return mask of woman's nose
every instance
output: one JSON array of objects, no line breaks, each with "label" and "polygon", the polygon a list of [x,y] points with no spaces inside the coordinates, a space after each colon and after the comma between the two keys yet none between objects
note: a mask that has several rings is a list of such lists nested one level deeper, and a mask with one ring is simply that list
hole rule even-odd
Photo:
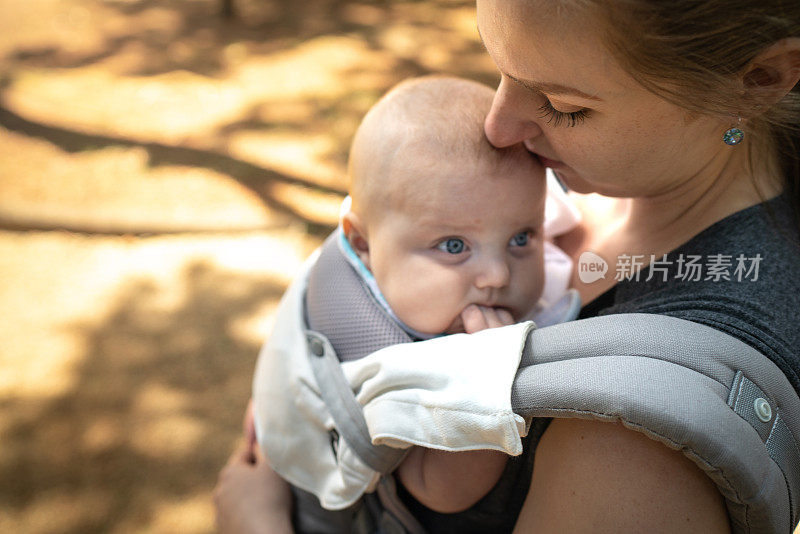
[{"label": "woman's nose", "polygon": [[491,258],[482,262],[475,277],[475,286],[479,289],[488,289],[501,288],[507,286],[510,281],[510,270],[506,261],[500,258]]},{"label": "woman's nose", "polygon": [[496,92],[490,111],[485,120],[484,127],[486,136],[492,145],[499,148],[506,147],[540,135],[542,131],[539,125],[532,118],[538,111],[528,95],[522,94],[523,88],[516,86],[514,82],[503,76]]}]

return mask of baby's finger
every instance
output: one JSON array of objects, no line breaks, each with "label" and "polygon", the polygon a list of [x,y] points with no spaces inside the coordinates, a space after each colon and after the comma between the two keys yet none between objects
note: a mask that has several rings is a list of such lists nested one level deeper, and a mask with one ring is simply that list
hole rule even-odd
[{"label": "baby's finger", "polygon": [[478,306],[481,312],[485,319],[488,328],[494,328],[504,326],[510,323],[504,323],[500,315],[500,312],[504,312],[506,310],[499,310],[494,308],[488,307]]},{"label": "baby's finger", "polygon": [[516,323],[513,317],[509,311],[505,309],[493,309],[496,313],[497,318],[501,324],[499,326],[505,326],[510,325]]},{"label": "baby's finger", "polygon": [[467,333],[474,333],[490,327],[482,310],[479,306],[473,304],[466,307],[462,312],[461,316],[464,327],[464,331]]}]

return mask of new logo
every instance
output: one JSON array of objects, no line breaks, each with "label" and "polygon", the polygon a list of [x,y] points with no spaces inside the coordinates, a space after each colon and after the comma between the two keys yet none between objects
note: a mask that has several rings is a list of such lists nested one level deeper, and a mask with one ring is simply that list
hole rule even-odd
[{"label": "new logo", "polygon": [[578,276],[581,282],[585,284],[592,283],[604,277],[608,271],[608,264],[601,256],[589,251],[585,251],[580,255],[577,266],[578,270]]}]

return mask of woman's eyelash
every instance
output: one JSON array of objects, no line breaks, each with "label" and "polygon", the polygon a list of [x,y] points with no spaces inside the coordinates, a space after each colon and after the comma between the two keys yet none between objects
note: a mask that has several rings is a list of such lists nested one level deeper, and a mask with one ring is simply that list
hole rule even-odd
[{"label": "woman's eyelash", "polygon": [[574,112],[562,112],[555,109],[549,100],[545,99],[544,103],[539,109],[541,113],[540,116],[547,119],[548,124],[553,124],[553,126],[560,126],[563,122],[566,126],[571,127],[575,126],[583,122],[587,116],[588,110],[584,109]]}]

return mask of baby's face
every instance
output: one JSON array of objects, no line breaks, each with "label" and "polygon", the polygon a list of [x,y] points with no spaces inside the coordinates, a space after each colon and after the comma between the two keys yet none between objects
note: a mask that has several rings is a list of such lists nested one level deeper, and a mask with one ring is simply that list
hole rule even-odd
[{"label": "baby's face", "polygon": [[392,309],[405,324],[422,333],[463,332],[461,312],[471,304],[508,310],[516,321],[522,319],[539,300],[543,286],[543,223],[545,199],[544,169],[532,159],[520,161],[518,165],[495,168],[486,163],[440,161],[417,159],[392,172],[414,173],[397,177],[401,183],[418,184],[398,192],[396,207],[387,209],[375,224],[367,224],[368,253],[362,256]]}]

